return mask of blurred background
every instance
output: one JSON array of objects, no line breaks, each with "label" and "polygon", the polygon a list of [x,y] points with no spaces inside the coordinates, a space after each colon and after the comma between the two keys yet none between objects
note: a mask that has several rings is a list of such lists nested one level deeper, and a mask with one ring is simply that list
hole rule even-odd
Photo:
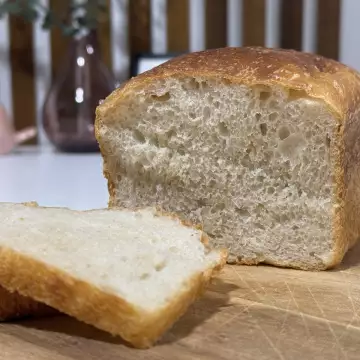
[{"label": "blurred background", "polygon": [[[93,134],[94,111],[100,100],[127,79],[180,53],[227,46],[241,46],[258,45],[287,48],[317,53],[360,69],[359,30],[360,0],[97,0],[27,0],[0,1],[0,97],[2,128],[0,122],[0,150],[3,143],[3,154],[22,142],[44,145],[51,143],[60,151],[71,152],[98,151]],[[5,150],[5,133],[8,138],[8,145]]]}]

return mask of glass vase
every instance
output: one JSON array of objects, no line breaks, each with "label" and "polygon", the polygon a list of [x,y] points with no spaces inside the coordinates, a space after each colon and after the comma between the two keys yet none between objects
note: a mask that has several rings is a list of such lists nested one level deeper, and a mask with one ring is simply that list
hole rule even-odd
[{"label": "glass vase", "polygon": [[97,32],[94,30],[79,38],[71,38],[68,51],[60,69],[52,84],[45,101],[43,109],[43,124],[45,132],[51,143],[59,150],[65,152],[93,152],[99,150],[94,131],[95,110],[100,101],[110,94],[115,89],[115,80],[106,65],[101,61]]}]

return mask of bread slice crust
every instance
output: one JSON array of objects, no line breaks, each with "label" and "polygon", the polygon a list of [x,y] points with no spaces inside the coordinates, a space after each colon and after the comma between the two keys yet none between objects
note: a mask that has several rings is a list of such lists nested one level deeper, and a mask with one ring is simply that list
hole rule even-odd
[{"label": "bread slice crust", "polygon": [[[354,70],[338,62],[316,55],[289,50],[254,47],[227,48],[208,50],[184,55],[171,60],[132,79],[116,90],[101,103],[96,111],[95,133],[99,143],[104,162],[103,171],[108,183],[110,207],[116,205],[115,191],[117,186],[116,177],[112,174],[109,163],[111,156],[107,149],[106,126],[110,123],[116,122],[116,113],[125,107],[126,102],[137,90],[150,87],[154,81],[171,78],[201,77],[206,80],[220,80],[250,86],[280,86],[289,91],[297,92],[307,98],[317,100],[323,103],[333,115],[337,122],[337,154],[334,160],[333,176],[334,182],[332,231],[333,235],[333,251],[328,261],[315,269],[303,264],[293,266],[311,270],[322,270],[336,266],[341,262],[346,251],[357,242],[360,234],[360,188],[356,185],[360,180],[360,149],[358,143],[360,136],[360,75]],[[279,262],[272,264],[282,266]]]}]

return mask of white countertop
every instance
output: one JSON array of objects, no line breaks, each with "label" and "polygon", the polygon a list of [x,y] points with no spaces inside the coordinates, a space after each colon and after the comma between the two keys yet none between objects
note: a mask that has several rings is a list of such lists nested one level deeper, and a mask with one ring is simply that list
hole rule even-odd
[{"label": "white countertop", "polygon": [[102,174],[102,160],[99,153],[91,154],[77,154],[59,153],[50,148],[41,148],[35,147],[20,147],[11,154],[0,156],[0,202],[17,202],[36,201],[43,206],[63,206],[80,210],[107,207],[108,195],[106,182]]}]

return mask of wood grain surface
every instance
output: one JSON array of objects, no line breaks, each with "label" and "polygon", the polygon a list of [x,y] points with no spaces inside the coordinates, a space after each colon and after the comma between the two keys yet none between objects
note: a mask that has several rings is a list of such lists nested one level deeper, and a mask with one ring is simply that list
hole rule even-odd
[{"label": "wood grain surface", "polygon": [[360,245],[348,254],[343,266],[337,270],[315,273],[261,266],[257,267],[235,266],[226,267],[220,277],[215,280],[203,298],[196,302],[155,347],[148,350],[137,350],[129,347],[120,339],[111,336],[66,316],[57,316],[41,319],[32,319],[0,325],[0,360],[64,360],[97,359],[101,360],[170,359],[217,359],[254,359],[258,360],[269,359],[327,359],[360,359]]}]

